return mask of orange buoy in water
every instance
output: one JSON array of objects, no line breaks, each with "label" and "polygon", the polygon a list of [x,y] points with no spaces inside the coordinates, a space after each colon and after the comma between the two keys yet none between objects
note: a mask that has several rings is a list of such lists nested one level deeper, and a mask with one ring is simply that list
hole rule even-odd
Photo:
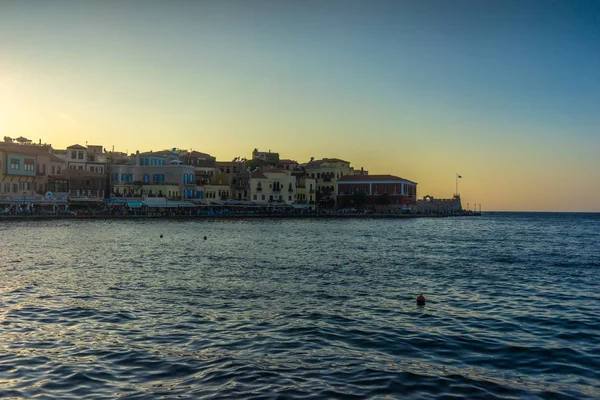
[{"label": "orange buoy in water", "polygon": [[422,294],[417,297],[417,305],[425,305],[425,299],[423,295]]}]

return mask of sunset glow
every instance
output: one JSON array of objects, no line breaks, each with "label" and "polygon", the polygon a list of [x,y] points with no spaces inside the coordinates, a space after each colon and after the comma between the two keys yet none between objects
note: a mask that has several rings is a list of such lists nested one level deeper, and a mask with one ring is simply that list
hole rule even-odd
[{"label": "sunset glow", "polygon": [[227,161],[239,156],[248,157],[254,148],[277,151],[283,157],[305,162],[312,157],[339,157],[374,174],[394,174],[419,183],[418,196],[450,197],[455,192],[455,173],[463,175],[458,187],[465,203],[480,203],[484,210],[555,211],[600,211],[600,31],[598,2],[489,2],[457,1],[451,9],[443,1],[315,2],[228,1],[224,2],[142,2],[7,1],[0,4],[0,135],[51,143],[55,149],[86,142],[130,153],[176,147],[206,152]]}]

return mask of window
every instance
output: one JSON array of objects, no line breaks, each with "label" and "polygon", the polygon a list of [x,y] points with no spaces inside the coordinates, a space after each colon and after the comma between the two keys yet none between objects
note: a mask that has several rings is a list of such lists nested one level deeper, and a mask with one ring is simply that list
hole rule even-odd
[{"label": "window", "polygon": [[290,196],[292,195],[288,196],[288,200],[291,201],[292,201],[292,196]]},{"label": "window", "polygon": [[149,183],[150,182],[149,178],[149,174],[144,174],[143,176],[143,180],[145,183]]},{"label": "window", "polygon": [[57,174],[60,174],[61,172],[61,168],[59,167],[57,167]]},{"label": "window", "polygon": [[27,191],[31,190],[31,182],[26,182],[26,190],[29,190]]},{"label": "window", "polygon": [[13,192],[16,193],[18,192],[18,187],[17,183],[13,183]]},{"label": "window", "polygon": [[14,170],[20,170],[20,160],[16,159],[11,159],[11,169]]},{"label": "window", "polygon": [[79,170],[83,170],[83,166],[79,166],[78,168]]},{"label": "window", "polygon": [[55,166],[51,166],[50,170],[51,168],[51,174],[55,174]]},{"label": "window", "polygon": [[30,159],[24,159],[24,170],[27,171],[34,171],[35,169],[35,163],[34,159],[28,158]]},{"label": "window", "polygon": [[255,193],[253,196],[253,200],[257,200],[257,196]]},{"label": "window", "polygon": [[79,151],[78,154],[78,159],[83,160],[84,158],[84,153],[83,151]]},{"label": "window", "polygon": [[76,159],[77,156],[77,152],[74,150],[72,150],[71,153],[71,159]]},{"label": "window", "polygon": [[265,196],[264,194],[261,196],[261,200],[265,200]]}]

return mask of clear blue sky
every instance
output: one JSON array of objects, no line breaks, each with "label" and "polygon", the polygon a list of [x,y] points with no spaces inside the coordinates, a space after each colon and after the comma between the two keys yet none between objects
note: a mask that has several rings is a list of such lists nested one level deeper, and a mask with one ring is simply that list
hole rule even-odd
[{"label": "clear blue sky", "polygon": [[248,155],[254,147],[279,151],[283,157],[304,160],[311,156],[344,158],[375,173],[393,173],[419,182],[419,195],[450,196],[454,190],[454,173],[462,173],[462,196],[489,209],[600,210],[600,1],[87,1],[5,1],[0,2],[0,135],[24,135],[36,141],[39,137],[59,147],[87,141],[130,151],[173,147],[194,148],[224,159]]}]

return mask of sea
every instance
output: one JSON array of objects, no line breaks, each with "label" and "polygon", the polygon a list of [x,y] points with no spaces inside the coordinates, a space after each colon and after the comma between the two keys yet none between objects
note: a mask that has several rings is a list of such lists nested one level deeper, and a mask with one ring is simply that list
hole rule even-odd
[{"label": "sea", "polygon": [[[377,219],[105,220],[0,221],[0,398],[31,399],[398,399],[542,399],[600,399],[600,214],[530,213],[485,213],[480,217]],[[420,293],[427,299],[423,307],[415,303]]]}]

